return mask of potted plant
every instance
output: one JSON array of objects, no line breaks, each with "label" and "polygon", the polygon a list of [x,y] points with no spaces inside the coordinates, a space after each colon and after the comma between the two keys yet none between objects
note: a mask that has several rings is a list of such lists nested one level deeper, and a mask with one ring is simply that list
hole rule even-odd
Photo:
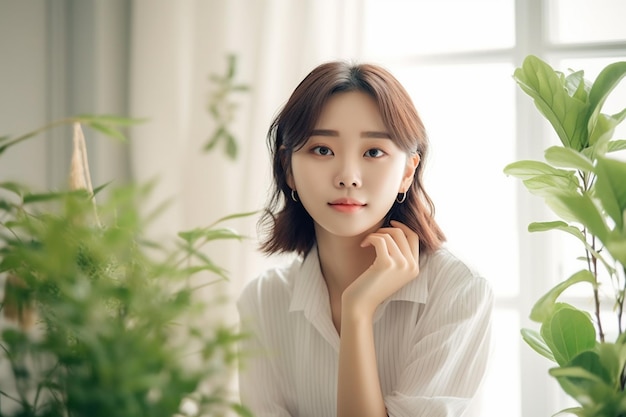
[{"label": "potted plant", "polygon": [[[57,125],[74,124],[74,155],[72,159],[71,188],[57,192],[31,190],[27,185],[0,181],[0,276],[6,283],[1,308],[11,325],[4,325],[0,337],[0,365],[12,373],[0,375],[0,415],[25,417],[142,416],[221,415],[234,410],[241,415],[249,415],[232,396],[228,388],[236,356],[236,343],[241,336],[231,325],[206,320],[222,304],[202,302],[193,296],[196,287],[227,278],[227,273],[213,261],[202,248],[210,242],[243,237],[223,224],[228,220],[250,214],[242,213],[226,217],[208,226],[180,233],[170,242],[147,241],[144,232],[148,219],[141,216],[138,209],[151,186],[134,184],[112,188],[106,201],[95,203],[98,190],[91,187],[81,126],[85,125],[114,136],[121,136],[120,128],[135,121],[113,117],[80,116],[61,121],[21,136],[0,138],[0,156],[11,147]],[[210,278],[199,284],[190,277],[207,270]]]},{"label": "potted plant", "polygon": [[[586,81],[583,71],[571,71],[568,75],[556,70],[538,57],[529,55],[514,73],[514,79],[521,90],[532,98],[537,109],[551,125],[561,144],[545,149],[545,161],[523,160],[505,166],[504,173],[521,179],[529,192],[542,198],[559,220],[531,223],[527,229],[531,232],[558,230],[574,236],[580,243],[581,269],[560,282],[536,301],[529,318],[539,324],[539,330],[525,328],[520,331],[526,343],[537,352],[556,364],[548,371],[558,382],[565,393],[577,402],[578,406],[560,411],[582,417],[611,417],[626,416],[626,336],[622,322],[626,289],[626,161],[614,157],[613,152],[626,149],[626,140],[613,138],[614,128],[626,118],[626,108],[614,115],[601,112],[606,99],[626,74],[626,62],[616,62],[604,67],[594,82]],[[593,298],[594,311],[587,311],[559,300],[562,293],[572,285],[587,285]],[[603,294],[610,293],[609,301],[614,309],[617,322],[615,336],[608,341],[601,317]]]}]

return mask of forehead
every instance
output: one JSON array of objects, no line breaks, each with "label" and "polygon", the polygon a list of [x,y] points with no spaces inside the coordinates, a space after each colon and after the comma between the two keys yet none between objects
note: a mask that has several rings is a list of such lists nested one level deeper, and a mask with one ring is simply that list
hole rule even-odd
[{"label": "forehead", "polygon": [[322,107],[320,115],[315,126],[333,127],[362,125],[365,128],[371,128],[384,129],[384,124],[376,101],[367,93],[359,91],[344,92],[338,93],[331,96]]}]

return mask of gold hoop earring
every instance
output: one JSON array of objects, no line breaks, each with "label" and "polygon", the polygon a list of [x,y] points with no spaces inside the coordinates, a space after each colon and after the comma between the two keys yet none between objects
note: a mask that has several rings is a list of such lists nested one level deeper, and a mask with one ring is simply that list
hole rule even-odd
[{"label": "gold hoop earring", "polygon": [[291,192],[291,199],[295,202],[299,202],[299,200],[297,198],[296,190],[292,189]]},{"label": "gold hoop earring", "polygon": [[399,193],[399,196],[401,195],[401,197],[398,197],[396,198],[396,202],[400,204],[401,204],[406,200],[407,192],[403,192],[405,193]]}]

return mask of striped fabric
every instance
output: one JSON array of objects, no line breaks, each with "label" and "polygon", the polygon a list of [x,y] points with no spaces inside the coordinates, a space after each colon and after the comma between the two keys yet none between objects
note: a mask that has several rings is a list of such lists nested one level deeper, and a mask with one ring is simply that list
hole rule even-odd
[{"label": "striped fabric", "polygon": [[[384,398],[389,415],[393,417],[438,417],[463,415],[479,386],[484,375],[490,351],[490,331],[493,297],[490,285],[444,248],[431,255],[422,255],[419,276],[379,306],[373,321],[378,371]],[[328,294],[320,269],[315,247],[304,259],[298,258],[288,265],[270,270],[248,284],[237,301],[242,329],[250,334],[241,344],[242,357],[239,376],[241,402],[256,416],[331,417],[336,415],[336,400],[339,346],[339,336],[332,323]]]}]

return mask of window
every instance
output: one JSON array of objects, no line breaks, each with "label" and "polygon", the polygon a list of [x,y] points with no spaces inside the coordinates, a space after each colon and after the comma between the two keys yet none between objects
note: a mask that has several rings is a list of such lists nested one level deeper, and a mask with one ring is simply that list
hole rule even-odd
[{"label": "window", "polygon": [[[427,190],[435,202],[437,218],[447,234],[451,249],[490,280],[496,293],[493,361],[483,389],[490,399],[482,404],[481,415],[487,417],[509,416],[514,417],[547,416],[571,404],[547,372],[551,364],[529,348],[521,339],[520,327],[535,327],[527,318],[533,303],[541,294],[572,271],[571,243],[555,233],[528,234],[526,227],[532,221],[547,220],[550,215],[542,201],[528,194],[515,179],[506,177],[501,170],[509,163],[522,158],[542,159],[543,151],[555,138],[526,95],[519,90],[512,77],[513,72],[527,54],[535,54],[562,71],[584,69],[588,79],[594,79],[600,69],[610,62],[626,59],[626,27],[621,20],[626,14],[626,2],[614,0],[364,0],[362,57],[386,64],[409,90],[429,133],[432,151],[426,170]],[[624,81],[615,94],[614,102],[626,103],[626,87]],[[618,111],[617,103],[608,102],[605,111],[612,105]]]}]

